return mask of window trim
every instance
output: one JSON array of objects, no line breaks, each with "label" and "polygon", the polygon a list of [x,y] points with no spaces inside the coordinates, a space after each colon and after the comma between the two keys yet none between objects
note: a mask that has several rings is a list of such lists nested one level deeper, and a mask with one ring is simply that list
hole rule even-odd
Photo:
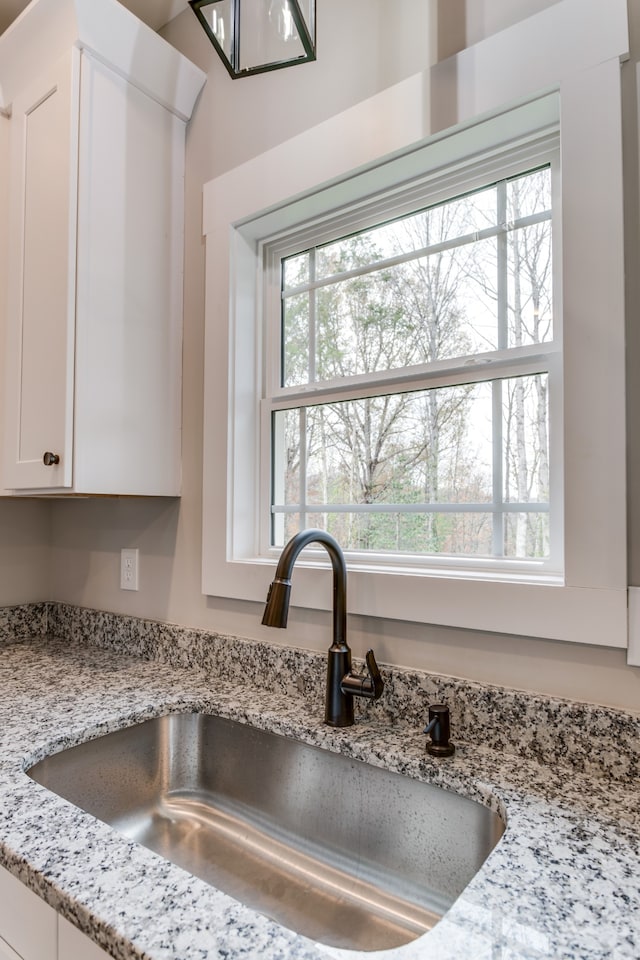
[{"label": "window trim", "polygon": [[[565,350],[565,422],[574,425],[565,435],[567,551],[564,580],[519,578],[489,579],[480,571],[465,580],[434,572],[429,577],[365,570],[350,572],[350,612],[370,616],[620,647],[627,646],[627,619],[624,356],[624,301],[621,98],[619,57],[628,41],[620,18],[584,0],[599,34],[592,65],[573,61],[573,33],[568,29],[559,37],[561,10],[574,10],[574,0],[563,0],[545,12],[498,36],[510,53],[500,84],[494,75],[501,58],[491,56],[491,93],[481,101],[496,113],[482,124],[471,115],[456,129],[423,140],[416,136],[423,118],[412,106],[422,102],[424,76],[418,75],[211,182],[205,189],[205,231],[207,238],[207,339],[206,343],[203,591],[211,595],[263,602],[274,561],[254,559],[252,537],[236,522],[258,508],[254,482],[258,451],[253,440],[240,449],[239,437],[257,415],[255,388],[261,345],[254,329],[254,303],[262,296],[255,242],[300,219],[301,211],[318,212],[318,183],[324,183],[334,209],[352,193],[356,178],[364,196],[379,186],[396,162],[396,177],[409,180],[428,149],[434,169],[477,151],[477,137],[482,126],[499,143],[550,128],[561,107],[563,276],[565,344],[577,343],[576,330],[593,345],[586,360],[581,348]],[[503,108],[501,91],[510,88],[514,40],[521,39],[521,63],[530,47],[533,20],[548,37],[549,17],[554,19],[557,46],[567,62],[548,57],[546,89],[558,91],[529,99],[513,112]],[[314,609],[328,609],[331,577],[324,563],[302,557],[292,603]],[[227,365],[226,315],[241,340],[243,349]],[[349,147],[330,158],[321,147],[328,137]],[[376,129],[380,134],[375,145],[358,141],[357,130]],[[398,118],[398,125],[380,130],[380,113]],[[608,388],[599,395],[587,386],[603,378]],[[234,440],[232,423],[242,425]],[[483,76],[476,77],[478,91],[483,89]],[[592,199],[587,218],[584,197]],[[607,479],[607,496],[598,486]],[[256,217],[250,210],[262,207],[264,212]],[[497,37],[490,44],[495,55]]]}]

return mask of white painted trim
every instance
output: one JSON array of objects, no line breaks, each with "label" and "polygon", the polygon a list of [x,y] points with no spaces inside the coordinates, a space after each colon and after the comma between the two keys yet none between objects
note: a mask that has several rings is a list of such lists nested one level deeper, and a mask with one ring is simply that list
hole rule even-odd
[{"label": "white painted trim", "polygon": [[0,37],[0,108],[7,109],[16,95],[32,81],[38,70],[54,64],[73,46],[89,50],[99,59],[185,121],[190,118],[196,99],[206,79],[206,75],[155,32],[115,0],[34,0]]},{"label": "white painted trim", "polygon": [[[369,165],[379,157],[390,155],[429,136],[428,98],[425,105],[424,85],[429,83],[428,75],[418,74],[401,82],[231,170],[204,185],[203,234],[208,237],[219,228],[224,232],[230,223],[237,223],[261,210],[277,206],[299,194],[304,196],[330,181],[342,179],[362,165]],[[336,205],[346,196],[344,187],[336,186]],[[391,123],[380,123],[381,116],[392,119]],[[331,150],[326,149],[327,142],[331,144]]]},{"label": "white painted trim", "polygon": [[640,587],[629,587],[628,592],[628,646],[627,661],[628,665],[640,667]]},{"label": "white painted trim", "polygon": [[466,49],[438,65],[432,73],[432,129],[438,130],[493,111],[503,103],[506,90],[510,101],[514,103],[559,84],[567,78],[609,59],[627,58],[629,50],[627,0],[562,0],[544,10]]},{"label": "white painted trim", "polygon": [[[507,131],[520,113],[507,113],[514,99],[544,113],[548,91],[560,90],[564,189],[569,205],[562,224],[568,285],[563,292],[570,333],[581,310],[587,310],[589,334],[603,339],[602,304],[606,299],[607,340],[584,378],[585,357],[578,354],[567,367],[570,412],[580,411],[582,401],[596,414],[600,435],[578,416],[579,430],[567,430],[565,454],[577,459],[568,466],[565,488],[569,535],[565,584],[488,582],[480,579],[350,571],[349,611],[365,615],[621,647],[627,646],[626,540],[624,442],[622,211],[619,60],[629,53],[625,0],[562,0],[549,9],[315,127],[205,185],[203,215],[207,246],[205,381],[203,589],[207,594],[262,601],[273,572],[273,562],[232,559],[251,556],[248,541],[234,541],[234,512],[246,510],[253,496],[250,470],[233,470],[236,454],[229,425],[234,417],[256,418],[253,383],[261,373],[255,347],[229,360],[228,319],[251,327],[258,280],[249,274],[239,303],[234,277],[269,223],[299,222],[302,203],[309,218],[317,213],[316,199],[329,184],[334,209],[353,197],[355,176],[362,191],[379,189],[401,152],[408,180],[428,151],[453,164],[450,131],[441,132],[443,119],[459,125],[464,156],[474,155],[474,141],[489,110],[496,135],[501,122]],[[597,284],[586,248],[597,236],[599,224],[586,227],[585,189],[601,184],[604,169],[611,203],[603,220],[613,245],[605,260],[605,280]],[[303,559],[294,582],[293,604],[326,610],[331,599],[327,576]],[[588,394],[596,374],[608,384],[604,409],[596,413]],[[615,472],[614,496],[603,499],[602,481]],[[579,492],[588,466],[586,490],[598,494],[585,513],[586,497]],[[458,89],[445,114],[437,94]],[[539,39],[539,53],[531,57],[534,38]]]},{"label": "white painted trim", "polygon": [[562,204],[563,296],[562,314],[565,340],[572,347],[563,353],[565,424],[580,424],[580,428],[565,431],[565,528],[580,532],[568,546],[565,563],[566,582],[570,585],[618,588],[627,584],[626,525],[625,328],[621,89],[619,62],[614,58],[564,81],[561,87],[562,120],[561,135],[563,174]]}]

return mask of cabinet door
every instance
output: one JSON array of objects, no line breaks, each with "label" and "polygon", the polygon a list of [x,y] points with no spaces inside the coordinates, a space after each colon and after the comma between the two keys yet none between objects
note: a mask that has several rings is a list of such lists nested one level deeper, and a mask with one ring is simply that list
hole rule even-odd
[{"label": "cabinet door", "polygon": [[0,960],[22,960],[18,954],[0,937]]},{"label": "cabinet door", "polygon": [[[9,260],[6,371],[5,464],[4,485],[9,488],[28,489],[70,486],[72,479],[73,372],[74,341],[79,77],[79,51],[74,49],[13,101],[10,125],[10,159]],[[59,460],[46,466],[42,458],[48,452]]]},{"label": "cabinet door", "polygon": [[59,916],[58,960],[109,960],[109,955],[65,919]]},{"label": "cabinet door", "polygon": [[15,960],[14,950],[22,960],[57,960],[56,938],[58,917],[53,909],[6,870],[0,867],[0,936],[5,942],[2,946],[4,953],[0,949],[0,960]]},{"label": "cabinet door", "polygon": [[75,492],[134,495],[176,495],[180,489],[181,425],[181,345],[185,123],[89,53],[82,51],[81,74],[78,194],[78,241],[75,354],[74,484]]}]

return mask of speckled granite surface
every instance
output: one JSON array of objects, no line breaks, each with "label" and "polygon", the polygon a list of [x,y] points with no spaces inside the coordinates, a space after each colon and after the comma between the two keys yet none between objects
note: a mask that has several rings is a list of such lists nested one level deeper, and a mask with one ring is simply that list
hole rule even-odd
[{"label": "speckled granite surface", "polygon": [[[479,799],[506,817],[507,831],[485,864],[447,914],[429,933],[402,948],[368,955],[380,960],[490,960],[640,958],[640,792],[637,778],[639,717],[397,670],[386,671],[387,698],[359,715],[355,727],[338,731],[324,727],[316,685],[323,659],[296,651],[239,641],[237,657],[228,658],[229,639],[53,605],[45,611],[49,629],[60,636],[15,643],[5,638],[0,651],[0,862],[117,958],[147,960],[198,960],[251,958],[307,960],[358,955],[316,944],[258,915],[46,791],[28,778],[23,770],[44,755],[151,716],[171,711],[208,711],[301,739]],[[442,762],[426,757],[421,727],[429,701],[438,698],[451,702],[457,755]],[[508,743],[491,733],[498,716],[511,722]],[[482,746],[476,723],[483,717],[489,745]],[[610,744],[620,743],[621,760],[614,762],[608,756]],[[34,636],[42,632],[42,611],[34,611]],[[138,656],[120,652],[130,646]]]},{"label": "speckled granite surface", "polygon": [[[361,718],[370,716],[394,722],[400,719],[417,729],[425,725],[428,703],[443,702],[450,704],[452,728],[466,742],[550,764],[564,763],[581,772],[628,781],[640,778],[640,712],[634,716],[622,711],[538,695],[406,669],[381,666],[386,688],[379,703],[356,699],[356,710]],[[293,642],[294,636],[277,631],[282,643],[260,642],[61,604],[49,604],[48,626],[51,634],[184,667],[196,667],[206,671],[220,682],[234,683],[248,676],[272,690],[304,696],[312,703],[322,704],[326,669],[326,656],[283,645],[285,637]]]},{"label": "speckled granite surface", "polygon": [[42,635],[47,631],[49,618],[51,611],[56,606],[46,603],[36,603],[5,607],[0,607],[0,644]]}]

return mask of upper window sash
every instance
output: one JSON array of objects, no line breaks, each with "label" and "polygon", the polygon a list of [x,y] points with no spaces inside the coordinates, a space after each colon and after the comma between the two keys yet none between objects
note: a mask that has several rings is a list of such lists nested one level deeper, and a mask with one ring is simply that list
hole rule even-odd
[{"label": "upper window sash", "polygon": [[[410,203],[396,189],[389,199],[369,202],[375,213],[359,210],[348,215],[343,213],[330,224],[319,224],[317,235],[308,229],[289,237],[273,239],[261,244],[265,261],[265,334],[267,343],[264,372],[264,397],[303,398],[306,394],[319,395],[334,388],[341,391],[369,383],[381,391],[395,383],[444,378],[449,371],[454,377],[456,366],[468,371],[473,359],[490,364],[544,361],[554,342],[552,337],[520,347],[509,343],[505,317],[497,318],[493,344],[461,355],[364,372],[350,372],[347,376],[323,375],[315,366],[315,317],[310,320],[308,376],[298,377],[295,383],[286,383],[285,346],[279,337],[284,335],[284,306],[295,297],[307,295],[313,313],[317,295],[350,279],[367,277],[448,250],[453,250],[496,237],[496,247],[504,252],[495,255],[506,259],[506,239],[515,232],[545,221],[559,221],[559,213],[546,210],[508,221],[505,201],[496,212],[496,223],[484,229],[452,238],[444,242],[415,248],[396,256],[380,258],[351,270],[336,272],[319,277],[311,276],[316,251],[336,243],[341,231],[357,234],[378,227],[384,217],[393,225],[400,220],[399,210],[408,218],[417,216],[429,204],[428,210],[459,202],[461,190],[468,194],[496,191],[505,194],[508,184],[540,166],[551,166],[553,182],[557,179],[559,166],[557,148],[552,139],[547,144],[538,142],[527,151],[521,147],[514,149],[515,158],[507,153],[492,158],[492,165],[474,177],[468,169],[460,171],[456,182],[447,175],[445,186],[430,179],[420,193],[414,183],[408,188]],[[312,264],[307,282],[292,286],[283,283],[283,265],[289,258],[300,259],[306,254]],[[505,301],[499,308],[505,313],[508,309],[506,290],[495,291],[495,299]],[[557,331],[562,327],[558,316],[552,319]],[[501,183],[491,183],[491,175]],[[555,344],[562,342],[558,335]]]}]

